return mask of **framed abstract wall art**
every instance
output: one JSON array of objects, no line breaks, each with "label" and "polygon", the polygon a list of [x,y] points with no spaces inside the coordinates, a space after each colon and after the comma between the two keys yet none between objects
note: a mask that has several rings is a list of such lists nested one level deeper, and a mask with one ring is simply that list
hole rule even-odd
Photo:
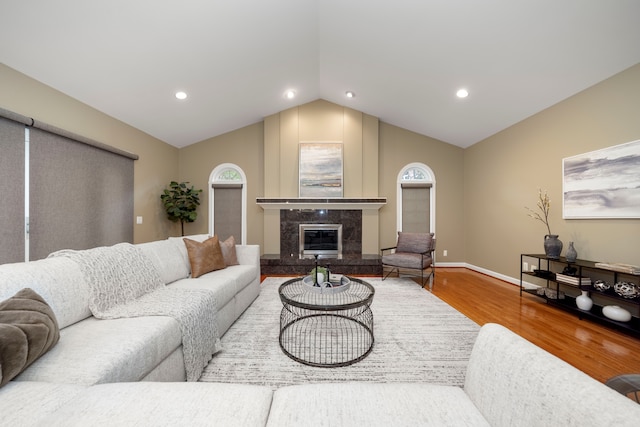
[{"label": "framed abstract wall art", "polygon": [[316,197],[323,198],[341,198],[343,195],[343,144],[340,142],[301,142],[299,156],[299,197],[305,197],[312,198]]},{"label": "framed abstract wall art", "polygon": [[563,159],[563,219],[612,218],[640,218],[640,140],[627,143],[570,157]]}]

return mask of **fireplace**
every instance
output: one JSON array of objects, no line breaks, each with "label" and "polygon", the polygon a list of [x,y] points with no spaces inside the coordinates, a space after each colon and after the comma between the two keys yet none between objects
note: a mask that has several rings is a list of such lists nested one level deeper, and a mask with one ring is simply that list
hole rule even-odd
[{"label": "fireplace", "polygon": [[336,258],[340,259],[342,256],[342,224],[299,224],[299,254],[300,258],[312,258],[316,256],[326,258]]},{"label": "fireplace", "polygon": [[[261,274],[287,276],[309,274],[315,263],[313,254],[302,255],[300,245],[301,226],[309,226],[326,228],[326,225],[336,226],[342,226],[341,236],[338,241],[342,243],[338,248],[340,255],[319,255],[325,258],[319,263],[324,266],[329,265],[332,271],[340,274],[363,275],[380,275],[382,271],[380,257],[376,252],[363,254],[363,209],[297,209],[289,207],[277,206],[279,211],[278,224],[273,224],[273,228],[279,226],[279,250],[261,255]],[[326,248],[326,242],[322,242],[322,248]],[[335,230],[335,234],[339,234],[339,230]]]},{"label": "fireplace", "polygon": [[[342,259],[362,255],[362,211],[356,210],[317,210],[281,209],[280,214],[280,250],[278,255],[282,258],[290,259],[294,258],[301,261],[307,261],[313,258],[313,254],[301,259],[300,237],[300,225],[314,226],[323,225],[342,225],[341,238],[341,252]],[[337,257],[331,254],[331,258]]]}]

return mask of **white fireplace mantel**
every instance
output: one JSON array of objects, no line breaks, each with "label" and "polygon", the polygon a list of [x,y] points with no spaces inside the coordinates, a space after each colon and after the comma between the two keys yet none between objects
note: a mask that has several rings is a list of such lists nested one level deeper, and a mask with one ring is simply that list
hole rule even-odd
[{"label": "white fireplace mantel", "polygon": [[315,209],[346,210],[378,210],[386,204],[386,198],[257,198],[255,202],[265,210],[302,209]]}]

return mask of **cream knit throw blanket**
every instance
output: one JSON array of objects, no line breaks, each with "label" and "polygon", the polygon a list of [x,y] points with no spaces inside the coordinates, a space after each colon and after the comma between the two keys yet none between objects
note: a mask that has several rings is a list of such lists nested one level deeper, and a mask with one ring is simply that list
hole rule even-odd
[{"label": "cream knit throw blanket", "polygon": [[219,349],[220,343],[216,319],[216,301],[212,292],[202,289],[174,289],[165,287],[151,261],[144,255],[140,249],[129,243],[122,243],[108,247],[101,247],[80,251],[64,250],[53,253],[49,257],[62,256],[70,258],[79,265],[90,287],[90,296],[89,307],[95,317],[101,319],[148,316],[169,316],[174,318],[180,323],[187,381],[197,381],[208,362]]}]

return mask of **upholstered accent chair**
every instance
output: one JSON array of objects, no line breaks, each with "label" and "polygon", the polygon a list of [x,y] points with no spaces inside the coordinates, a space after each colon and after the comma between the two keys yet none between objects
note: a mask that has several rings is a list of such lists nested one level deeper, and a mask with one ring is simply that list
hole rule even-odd
[{"label": "upholstered accent chair", "polygon": [[[396,246],[381,249],[383,276],[382,280],[385,280],[391,273],[395,272],[399,275],[404,274],[420,277],[422,288],[428,283],[431,291],[435,277],[435,269],[433,265],[433,260],[435,249],[436,240],[433,233],[413,233],[399,232]],[[387,272],[385,276],[385,269]]]}]

